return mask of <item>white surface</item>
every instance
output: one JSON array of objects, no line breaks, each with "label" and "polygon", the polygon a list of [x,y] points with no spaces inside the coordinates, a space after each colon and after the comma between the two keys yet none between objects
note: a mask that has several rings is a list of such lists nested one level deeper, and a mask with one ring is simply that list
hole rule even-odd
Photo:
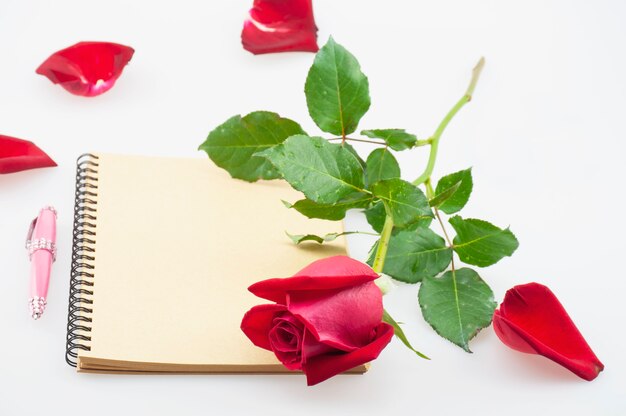
[{"label": "white surface", "polygon": [[[58,161],[58,168],[0,176],[0,415],[68,412],[99,415],[122,414],[245,414],[380,414],[384,412],[410,414],[551,414],[626,414],[624,302],[625,279],[619,265],[624,257],[623,191],[625,144],[626,58],[624,50],[626,2],[534,1],[519,2],[314,0],[321,45],[330,33],[357,56],[370,80],[373,106],[360,124],[364,128],[403,127],[425,139],[464,90],[475,61],[483,54],[488,61],[474,99],[454,120],[442,140],[435,176],[474,166],[475,189],[464,215],[484,218],[502,226],[510,224],[522,244],[513,257],[481,272],[500,302],[507,288],[533,280],[549,285],[559,297],[607,369],[590,384],[542,358],[508,350],[488,327],[472,342],[473,356],[437,336],[423,321],[416,302],[416,287],[401,287],[384,300],[397,319],[407,322],[406,330],[415,345],[433,358],[430,362],[418,359],[394,341],[365,376],[341,376],[309,389],[301,376],[105,376],[76,374],[63,360],[68,286],[75,158],[87,150],[128,153],[204,157],[196,149],[211,129],[232,115],[265,108],[300,121],[308,132],[319,132],[307,115],[302,85],[314,55],[301,53],[254,56],[240,48],[239,32],[250,1],[155,2],[7,1],[0,2],[0,133],[33,140]],[[34,73],[36,67],[52,52],[81,40],[106,40],[132,45],[137,53],[116,86],[103,96],[90,99],[73,96]],[[55,264],[48,309],[40,322],[30,321],[26,306],[28,266],[22,242],[30,219],[48,202],[59,208],[59,261]],[[426,149],[400,155],[406,179],[415,178],[425,162]],[[349,239],[354,255],[363,259],[372,240],[361,237]],[[365,222],[353,215],[347,224],[350,230]]]}]

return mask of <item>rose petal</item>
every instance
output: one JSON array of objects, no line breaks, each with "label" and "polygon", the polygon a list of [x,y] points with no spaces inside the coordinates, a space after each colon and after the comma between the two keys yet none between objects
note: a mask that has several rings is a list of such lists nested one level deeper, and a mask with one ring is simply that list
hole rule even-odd
[{"label": "rose petal", "polygon": [[317,384],[333,376],[374,360],[392,339],[394,332],[393,327],[386,323],[380,323],[375,329],[371,342],[363,347],[348,353],[338,354],[322,354],[307,360],[303,365],[303,370],[306,374],[307,378],[307,384],[310,386]]},{"label": "rose petal", "polygon": [[286,307],[282,305],[272,304],[256,305],[248,311],[243,317],[240,328],[251,341],[255,345],[261,348],[272,351],[268,335],[273,326],[273,321],[278,313],[286,311]]},{"label": "rose petal", "polygon": [[290,370],[297,370],[301,369],[302,361],[302,347],[305,329],[301,322],[288,312],[283,312],[276,315],[273,321],[273,326],[268,335],[271,347],[277,358]]},{"label": "rose petal", "polygon": [[307,266],[292,277],[270,279],[258,282],[249,287],[249,291],[259,297],[286,305],[286,292],[301,291],[338,289],[356,286],[375,280],[378,276],[369,266],[365,264],[346,256],[333,256],[316,261]]},{"label": "rose petal", "polygon": [[19,139],[12,137],[0,135],[0,174],[12,173],[30,169],[46,167],[53,167],[57,165],[50,157],[33,143],[29,141]]},{"label": "rose petal", "polygon": [[303,335],[302,350],[302,364],[303,366],[306,362],[319,355],[333,352],[337,352],[337,350],[330,346],[326,344],[322,343],[309,331],[306,328]]},{"label": "rose petal", "polygon": [[511,348],[522,352],[542,355],[560,364],[585,380],[593,380],[603,370],[604,366],[595,355],[557,298],[547,287],[537,283],[531,283],[517,286],[507,291],[503,302],[493,315],[494,330],[501,341]]},{"label": "rose petal", "polygon": [[318,46],[316,42],[317,34],[317,28],[314,20],[311,0],[255,0],[249,14],[249,18],[245,21],[241,36],[243,47],[254,54],[294,51],[318,52]]},{"label": "rose petal", "polygon": [[273,347],[274,351],[291,352],[296,352],[299,350],[301,341],[301,334],[289,328],[286,328],[282,326],[276,326],[271,329],[268,337]]},{"label": "rose petal", "polygon": [[83,96],[96,96],[105,92],[112,88],[116,81],[122,73],[123,69],[133,56],[134,50],[130,47],[114,43],[104,42],[80,42],[72,46],[56,52],[40,65],[36,72],[47,77],[55,84],[59,84],[72,94]]},{"label": "rose petal", "polygon": [[323,278],[329,276],[345,276],[350,277],[363,276],[367,276],[373,279],[378,278],[378,274],[369,266],[350,257],[346,256],[331,256],[313,262],[295,274],[294,277],[302,276],[319,277]]},{"label": "rose petal", "polygon": [[372,331],[382,320],[383,310],[381,290],[372,281],[339,291],[332,290],[328,291],[291,292],[288,297],[287,307],[290,312],[300,319],[316,339],[321,342],[342,351],[353,351],[371,342]]},{"label": "rose petal", "polygon": [[272,344],[273,350],[288,351],[299,351],[302,347],[302,341],[304,330],[304,326],[298,319],[288,312],[284,312],[276,315],[273,321],[273,326],[269,334],[270,343]]}]

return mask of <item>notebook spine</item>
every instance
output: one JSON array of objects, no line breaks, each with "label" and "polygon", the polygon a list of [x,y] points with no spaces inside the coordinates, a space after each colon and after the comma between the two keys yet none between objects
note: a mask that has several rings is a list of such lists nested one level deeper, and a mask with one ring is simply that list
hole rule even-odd
[{"label": "notebook spine", "polygon": [[90,154],[82,154],[77,161],[76,186],[74,211],[72,257],[70,283],[66,348],[66,362],[76,368],[79,350],[90,351],[92,313],[94,277],[95,243],[96,233],[98,178],[98,156]]}]

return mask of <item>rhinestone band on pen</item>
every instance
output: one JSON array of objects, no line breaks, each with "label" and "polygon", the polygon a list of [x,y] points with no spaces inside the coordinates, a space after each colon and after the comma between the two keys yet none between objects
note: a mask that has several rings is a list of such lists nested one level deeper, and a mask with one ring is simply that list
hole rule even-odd
[{"label": "rhinestone band on pen", "polygon": [[50,240],[43,238],[35,239],[28,242],[26,247],[28,250],[29,257],[31,257],[34,252],[38,250],[46,250],[50,252],[53,256],[53,260],[56,260],[56,252],[57,254],[56,244]]}]

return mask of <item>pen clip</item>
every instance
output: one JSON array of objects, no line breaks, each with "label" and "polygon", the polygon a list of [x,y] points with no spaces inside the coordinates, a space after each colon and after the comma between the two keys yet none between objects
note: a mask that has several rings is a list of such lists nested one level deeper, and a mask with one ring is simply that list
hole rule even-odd
[{"label": "pen clip", "polygon": [[32,238],[33,232],[34,234],[34,229],[38,219],[38,217],[36,217],[36,218],[32,220],[27,234],[25,246],[26,249],[29,249],[31,244]]}]

